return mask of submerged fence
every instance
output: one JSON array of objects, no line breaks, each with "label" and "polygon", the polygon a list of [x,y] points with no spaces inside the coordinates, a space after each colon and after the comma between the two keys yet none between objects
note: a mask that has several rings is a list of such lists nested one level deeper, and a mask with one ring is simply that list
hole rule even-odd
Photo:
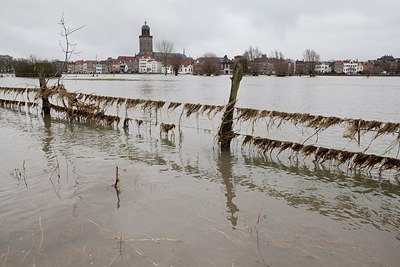
[{"label": "submerged fence", "polygon": [[[241,142],[242,149],[248,146],[255,148],[262,154],[272,153],[274,150],[278,155],[286,151],[290,151],[289,157],[296,157],[300,155],[306,157],[313,155],[315,163],[322,164],[328,161],[334,162],[338,166],[346,164],[348,169],[362,169],[368,171],[375,169],[380,173],[387,170],[393,170],[396,178],[400,172],[400,161],[399,157],[400,145],[400,122],[383,122],[379,121],[316,115],[305,113],[292,113],[276,111],[235,107],[234,126],[245,125],[247,133],[236,127],[235,138]],[[16,88],[0,87],[0,92],[4,97],[0,102],[0,106],[7,108],[21,109],[22,107],[31,108],[41,108],[40,100],[44,97],[50,100],[50,107],[52,111],[60,114],[65,114],[66,118],[83,122],[91,122],[111,126],[129,128],[131,123],[135,122],[138,127],[143,121],[142,119],[131,117],[129,112],[134,109],[148,115],[148,119],[155,125],[160,125],[160,130],[167,133],[176,127],[180,132],[182,119],[194,116],[198,119],[200,115],[214,121],[227,107],[223,105],[211,105],[196,103],[167,102],[163,101],[105,96],[73,92],[69,92],[62,86],[51,88],[45,90],[33,88]],[[286,124],[309,129],[314,132],[301,142],[276,139],[255,135],[255,123],[264,122],[266,133],[272,129],[279,129]],[[344,128],[341,138],[345,138],[357,144],[360,148],[356,151],[349,151],[337,148],[317,146],[319,134],[326,130],[338,126]],[[392,141],[381,155],[367,153],[377,139],[387,135]],[[171,123],[158,122],[163,110],[176,113],[176,120]],[[361,141],[368,133],[369,139],[366,148],[361,150]],[[314,144],[308,143],[314,137]],[[387,156],[388,152],[392,152],[390,156]],[[397,147],[397,152],[392,153]]]}]

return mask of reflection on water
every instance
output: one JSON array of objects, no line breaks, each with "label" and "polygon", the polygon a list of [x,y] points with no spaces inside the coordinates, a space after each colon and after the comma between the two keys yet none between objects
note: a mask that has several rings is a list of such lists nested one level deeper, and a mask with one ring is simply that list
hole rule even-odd
[{"label": "reflection on water", "polygon": [[[398,232],[400,210],[392,201],[400,198],[399,184],[384,179],[380,180],[361,173],[348,173],[321,165],[298,161],[281,162],[278,157],[274,160],[268,157],[259,157],[255,154],[248,156],[235,153],[218,153],[216,160],[200,161],[199,157],[207,158],[199,148],[189,141],[191,153],[181,153],[185,148],[177,147],[173,136],[158,136],[158,130],[153,130],[155,136],[148,136],[144,139],[137,136],[134,138],[127,133],[99,128],[93,133],[91,128],[81,126],[76,129],[71,128],[66,138],[73,138],[63,142],[85,147],[89,146],[104,153],[112,158],[125,158],[136,161],[144,162],[150,165],[165,166],[176,171],[184,171],[196,177],[212,181],[220,181],[224,186],[223,190],[226,200],[226,206],[229,213],[228,219],[234,228],[237,224],[239,209],[234,202],[236,196],[235,185],[239,185],[253,191],[263,192],[268,196],[284,199],[292,207],[305,207],[309,210],[318,212],[335,220],[348,220],[354,225],[369,223],[380,229]],[[45,134],[43,144],[43,148],[48,158],[52,158],[50,148],[53,139],[50,128],[51,123],[49,119],[44,118]],[[213,136],[209,135],[205,137],[211,140]],[[279,175],[265,175],[272,172]],[[81,140],[76,140],[78,132]],[[121,142],[123,135],[126,142]],[[222,177],[217,180],[213,177]]]},{"label": "reflection on water", "polygon": [[238,217],[237,213],[239,210],[237,206],[235,205],[233,201],[236,196],[233,181],[232,164],[233,166],[232,160],[234,159],[229,150],[219,153],[218,157],[217,166],[222,178],[222,182],[225,187],[226,204],[229,214],[228,219],[231,223],[234,228],[237,224]]},{"label": "reflection on water", "polygon": [[51,131],[51,116],[47,114],[46,114],[44,115],[43,116],[44,127],[43,142],[43,150],[45,153],[47,158],[51,158],[55,156],[50,154],[52,154],[52,144],[53,139]]},{"label": "reflection on water", "polygon": [[144,96],[145,98],[149,98],[149,99],[153,96],[154,92],[153,93],[154,88],[154,84],[148,81],[143,83],[140,86],[140,94]]},{"label": "reflection on water", "polygon": [[400,225],[400,209],[396,203],[400,197],[400,183],[382,179],[378,180],[360,173],[346,173],[334,168],[327,168],[323,166],[315,164],[310,166],[305,163],[301,164],[297,161],[283,163],[278,161],[274,161],[267,157],[259,158],[245,156],[244,161],[247,166],[257,166],[263,168],[272,168],[288,175],[290,182],[286,180],[282,181],[278,180],[263,180],[262,186],[255,185],[255,188],[266,193],[270,196],[284,199],[290,205],[294,207],[305,207],[309,210],[317,212],[332,219],[340,221],[347,221],[352,225],[362,228],[362,224],[370,224],[381,230],[385,230],[393,232],[400,241],[400,232],[398,228]]},{"label": "reflection on water", "polygon": [[[6,254],[10,240],[18,239],[18,235],[28,239],[31,233],[17,230],[31,228],[36,245],[40,241],[41,231],[38,225],[39,217],[47,239],[56,242],[60,234],[62,241],[83,244],[88,240],[98,237],[104,249],[104,240],[113,240],[106,234],[112,231],[131,235],[138,234],[133,228],[160,234],[160,238],[175,240],[167,235],[189,224],[188,232],[180,233],[179,238],[185,240],[196,239],[216,233],[222,238],[212,237],[219,245],[221,240],[227,243],[227,258],[240,258],[242,249],[252,247],[247,243],[239,245],[246,240],[254,246],[254,236],[252,232],[259,216],[261,202],[271,198],[278,200],[279,205],[273,202],[266,206],[267,213],[266,218],[280,218],[287,223],[293,221],[292,211],[301,212],[318,221],[324,221],[327,233],[339,236],[347,246],[353,246],[351,239],[361,234],[368,239],[387,240],[387,251],[396,251],[400,245],[400,185],[394,181],[369,177],[361,173],[350,173],[300,160],[294,161],[262,156],[235,148],[230,152],[219,152],[213,149],[214,135],[187,128],[183,130],[185,136],[160,136],[158,128],[150,125],[143,125],[140,131],[134,128],[128,131],[80,123],[74,123],[52,118],[1,109],[0,118],[4,131],[0,135],[8,141],[10,133],[29,146],[15,147],[15,153],[8,158],[4,153],[0,158],[10,166],[19,166],[23,159],[28,160],[27,181],[29,188],[22,192],[7,180],[9,169],[3,167],[0,184],[5,190],[0,192],[0,196],[3,206],[0,210],[0,220],[6,227],[1,230],[5,233],[0,239],[0,255]],[[264,256],[274,252],[267,244],[271,243],[271,231],[281,231],[285,224],[275,223],[270,219],[269,223],[257,226],[257,243]],[[143,260],[144,250],[164,254],[158,250],[144,245],[139,251],[124,237],[119,245]],[[312,229],[306,229],[307,219],[296,217],[296,224],[287,231],[313,236]],[[76,234],[72,232],[58,233],[59,229],[49,227],[50,222],[62,228],[82,224],[85,229]],[[115,165],[120,166],[121,192],[110,187],[115,180]],[[22,256],[32,261],[41,251],[29,252],[29,241]],[[381,263],[390,265],[398,256],[385,258],[375,254]],[[317,244],[327,250],[337,250],[338,243]],[[211,225],[205,230],[203,225],[198,222],[198,213]],[[364,244],[358,244],[361,252],[376,253]],[[179,243],[171,245],[177,250],[187,252]],[[330,259],[325,255],[319,255],[324,260],[313,263],[317,265]],[[174,256],[166,255],[170,262],[179,262]],[[356,251],[354,257],[362,259],[365,255]],[[244,265],[264,265],[259,260]],[[300,265],[314,264],[302,258]],[[10,144],[2,144],[5,150],[11,152]],[[280,263],[279,257],[272,255],[273,262]],[[124,259],[134,259],[132,255],[124,254]],[[51,248],[47,246],[46,255],[51,255]],[[16,254],[10,255],[8,259],[17,258]],[[66,246],[58,243],[60,251]],[[89,265],[92,259],[85,254]],[[257,250],[251,257],[258,258]],[[67,217],[72,210],[73,219]],[[282,242],[275,249],[284,247]],[[389,242],[390,237],[398,240]]]},{"label": "reflection on water", "polygon": [[[347,173],[340,170],[313,163],[309,164],[298,160],[282,162],[279,158],[273,159],[267,156],[259,157],[256,153],[250,155],[227,152],[218,153],[217,156],[207,161],[200,161],[199,158],[207,158],[203,151],[189,140],[183,148],[176,145],[174,136],[159,135],[158,129],[153,129],[154,137],[151,133],[151,129],[145,129],[151,134],[145,137],[136,135],[134,139],[128,132],[122,132],[96,126],[96,131],[91,127],[77,124],[78,128],[70,127],[63,143],[70,150],[70,144],[74,144],[80,147],[89,147],[97,151],[101,151],[110,159],[123,158],[143,162],[150,165],[165,166],[179,172],[184,171],[194,177],[222,183],[226,202],[226,207],[229,214],[228,219],[234,228],[238,223],[239,209],[234,202],[236,197],[235,186],[239,185],[253,191],[263,192],[268,196],[283,199],[292,207],[305,207],[309,210],[317,212],[332,219],[342,221],[350,221],[352,225],[370,224],[381,230],[394,231],[399,239],[400,215],[400,209],[395,203],[400,197],[399,183],[383,179],[380,180],[362,173]],[[51,129],[51,118],[43,118],[45,130],[43,141],[43,149],[48,159],[55,158],[51,149],[53,139]],[[187,148],[191,149],[189,153],[181,153]],[[213,139],[212,135],[206,135],[209,141]],[[278,175],[266,175],[271,173],[278,173]],[[120,206],[119,191],[117,196]],[[208,146],[214,145],[210,141]]]}]

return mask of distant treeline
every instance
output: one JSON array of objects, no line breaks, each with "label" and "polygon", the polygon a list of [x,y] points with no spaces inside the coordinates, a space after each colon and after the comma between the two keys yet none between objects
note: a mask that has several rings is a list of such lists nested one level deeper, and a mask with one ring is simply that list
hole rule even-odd
[{"label": "distant treeline", "polygon": [[51,62],[43,61],[35,61],[19,60],[14,63],[15,76],[18,77],[39,77],[39,73],[45,77],[51,77],[60,76],[60,73],[57,72],[57,68]]}]

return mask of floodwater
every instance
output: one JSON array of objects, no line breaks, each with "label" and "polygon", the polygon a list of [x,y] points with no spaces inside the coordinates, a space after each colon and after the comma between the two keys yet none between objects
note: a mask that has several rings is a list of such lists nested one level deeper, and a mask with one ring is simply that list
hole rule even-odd
[{"label": "floodwater", "polygon": [[[44,117],[35,108],[18,110],[0,108],[0,163],[0,266],[397,266],[400,261],[400,183],[392,172],[380,177],[368,173],[343,170],[330,165],[316,165],[306,159],[290,160],[284,155],[263,156],[251,149],[241,149],[240,142],[234,142],[230,153],[221,153],[215,144],[215,137],[220,118],[192,117],[183,119],[181,133],[176,127],[174,134],[160,135],[158,127],[145,111],[138,110],[128,115],[146,121],[139,127],[132,123],[128,131],[121,128],[70,122],[61,115]],[[238,106],[252,108],[396,122],[400,122],[400,78],[334,77],[301,78],[245,77],[240,88]],[[123,75],[99,77],[81,76],[64,78],[63,82],[68,90],[104,95],[146,99],[221,105],[229,98],[230,77]],[[256,125],[257,134],[300,138],[305,139],[309,133],[291,129],[265,131],[265,123]],[[33,87],[35,80],[6,77],[0,79],[0,86],[19,87]],[[341,148],[348,143],[336,134],[342,129],[335,129],[318,140]],[[175,123],[181,112],[163,112],[158,115],[158,122]],[[389,135],[387,140],[376,143],[374,150],[382,153],[394,137]],[[118,170],[120,191],[113,186]],[[239,125],[242,132],[250,131],[248,125]],[[122,116],[124,111],[109,110]]]}]

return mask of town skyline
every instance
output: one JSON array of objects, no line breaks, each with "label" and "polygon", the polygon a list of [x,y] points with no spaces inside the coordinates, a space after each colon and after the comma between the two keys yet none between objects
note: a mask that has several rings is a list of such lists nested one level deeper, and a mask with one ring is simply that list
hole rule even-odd
[{"label": "town skyline", "polygon": [[269,57],[257,48],[251,46],[241,55],[230,58],[227,55],[220,57],[213,53],[207,53],[195,59],[186,56],[184,49],[182,53],[175,53],[171,42],[164,40],[156,45],[158,51],[154,51],[153,42],[153,37],[150,26],[145,21],[141,28],[141,33],[138,37],[139,45],[139,51],[133,56],[120,56],[113,58],[91,60],[82,59],[71,62],[70,58],[76,46],[69,41],[70,35],[81,28],[66,28],[63,20],[61,21],[69,48],[64,47],[65,57],[64,61],[54,60],[50,63],[33,57],[29,59],[15,59],[8,55],[0,55],[0,73],[9,72],[15,72],[16,76],[26,76],[35,75],[36,64],[42,64],[42,68],[46,67],[50,76],[52,71],[65,73],[86,74],[114,74],[119,73],[166,74],[175,74],[213,75],[226,74],[231,75],[236,63],[241,63],[245,74],[254,76],[263,75],[275,75],[279,77],[297,75],[308,75],[312,76],[324,74],[331,75],[398,75],[400,71],[400,58],[394,58],[393,56],[385,55],[378,59],[365,61],[351,60],[341,60],[321,61],[319,55],[315,50],[305,49],[302,60],[296,60],[285,58],[282,52],[276,50]]},{"label": "town skyline", "polygon": [[[157,50],[154,50],[153,37],[150,26],[145,21],[141,28],[141,33],[138,37],[139,50],[135,55],[112,57],[105,59],[82,59],[74,61],[69,59],[75,48],[74,44],[69,41],[70,35],[81,28],[68,28],[63,24],[66,40],[70,46],[63,51],[67,51],[64,60],[52,60],[53,68],[66,73],[97,74],[124,73],[143,73],[183,74],[208,75],[231,74],[236,63],[241,63],[245,73],[255,76],[262,75],[268,75],[287,76],[296,75],[337,74],[355,75],[362,74],[370,75],[383,74],[398,75],[400,71],[400,59],[387,55],[375,60],[361,61],[351,59],[343,60],[332,60],[328,61],[320,60],[320,56],[315,50],[309,49],[304,50],[302,61],[285,58],[281,51],[275,50],[269,57],[257,48],[250,46],[243,54],[230,58],[226,55],[221,57],[213,53],[207,53],[195,59],[186,56],[184,49],[182,53],[174,53],[173,44],[166,40],[156,44]],[[8,55],[0,55],[0,72],[8,72],[15,69],[16,75],[26,75],[30,73],[28,65],[32,65],[34,73],[34,64],[42,61],[34,57],[27,59],[14,59]],[[68,64],[62,63],[68,60]]]},{"label": "town skyline", "polygon": [[[117,60],[121,58],[126,62],[126,58],[135,58],[146,57],[152,60],[158,59],[155,55],[159,52],[166,52],[164,51],[159,51],[159,46],[161,42],[166,42],[170,45],[172,50],[167,53],[175,53],[183,55],[191,60],[199,59],[205,56],[207,57],[213,55],[219,58],[225,58],[232,59],[242,56],[250,50],[256,50],[258,55],[255,58],[275,58],[279,53],[284,59],[297,61],[305,60],[304,55],[304,50],[302,57],[294,58],[285,57],[285,54],[279,50],[271,51],[270,54],[263,51],[259,50],[258,46],[254,47],[251,45],[240,54],[227,56],[226,52],[224,55],[218,55],[212,52],[206,52],[197,57],[193,57],[186,55],[184,47],[181,53],[174,48],[174,43],[167,40],[160,41],[154,44],[153,41],[153,36],[150,32],[150,27],[147,22],[145,19],[143,26],[139,27],[141,32],[137,36],[138,49],[134,54],[110,55],[104,58],[98,58],[97,53],[95,58],[81,58],[76,51],[71,51],[69,62],[75,63],[76,62],[100,62],[110,60]],[[393,56],[385,53],[378,58],[373,58],[362,60],[351,58],[332,58],[328,60],[324,59],[317,59],[318,62],[348,61],[364,62],[377,60],[382,57]],[[65,54],[63,50],[62,58],[62,59],[55,58],[51,59],[47,58],[41,58],[34,55],[24,58],[19,58],[12,55],[0,55],[3,56],[10,56],[15,60],[24,60],[53,61],[65,61]],[[81,30],[84,26],[76,28],[67,28],[70,30],[75,31]],[[64,45],[63,45],[60,40],[60,46],[62,50]],[[145,34],[143,30],[145,26],[147,32]],[[146,51],[151,53],[144,53],[144,48]],[[74,46],[78,44],[70,43]],[[319,58],[320,56],[316,50],[316,52]],[[75,59],[71,58],[75,55]],[[145,43],[142,42],[146,39]],[[147,34],[147,37],[143,36]],[[71,38],[70,34],[68,38]],[[305,49],[309,51],[309,48]]]},{"label": "town skyline", "polygon": [[81,60],[74,62],[70,62],[64,71],[70,73],[94,73],[98,74],[111,73],[145,73],[184,74],[207,75],[232,74],[235,63],[241,63],[246,74],[257,76],[261,74],[282,76],[307,74],[311,76],[315,76],[315,74],[346,74],[350,75],[361,74],[399,74],[399,60],[391,56],[384,56],[377,60],[364,62],[356,60],[347,60],[343,61],[337,60],[332,60],[331,62],[321,61],[318,53],[310,49],[306,49],[303,55],[303,60],[285,59],[282,52],[276,51],[269,57],[264,54],[256,47],[251,46],[241,55],[237,55],[232,59],[227,56],[219,57],[212,53],[207,53],[202,57],[195,59],[186,57],[184,49],[182,54],[178,53],[174,53],[173,43],[164,40],[156,45],[158,52],[153,50],[153,37],[150,26],[145,21],[141,28],[141,33],[138,37],[139,41],[139,52],[133,56],[119,56],[115,60],[110,56],[107,60],[95,61],[93,62]]},{"label": "town skyline", "polygon": [[301,59],[304,50],[309,48],[319,52],[321,60],[342,59],[368,60],[378,58],[384,55],[392,55],[396,57],[400,55],[398,28],[400,21],[396,13],[400,6],[399,2],[388,0],[377,3],[373,1],[364,1],[362,5],[357,1],[340,1],[329,4],[306,0],[296,2],[286,1],[275,2],[269,1],[255,1],[250,4],[246,4],[240,1],[224,1],[212,2],[207,0],[200,3],[181,1],[154,1],[144,4],[138,1],[121,1],[116,5],[100,0],[94,4],[88,1],[81,1],[78,6],[70,3],[53,3],[46,0],[34,2],[22,0],[5,3],[0,11],[0,54],[7,54],[17,58],[26,58],[32,55],[42,59],[63,59],[63,53],[58,43],[62,40],[58,23],[63,13],[68,27],[86,26],[71,37],[71,41],[77,44],[78,55],[74,55],[70,60],[87,59],[102,59],[119,55],[134,55],[139,49],[137,37],[140,33],[140,27],[146,19],[155,36],[154,43],[164,40],[168,40],[175,44],[175,52],[182,52],[184,48],[187,55],[194,58],[201,57],[204,53],[212,52],[219,56],[227,55],[231,57],[242,54],[250,46],[257,47],[268,56],[271,51],[280,50],[287,58]]}]

